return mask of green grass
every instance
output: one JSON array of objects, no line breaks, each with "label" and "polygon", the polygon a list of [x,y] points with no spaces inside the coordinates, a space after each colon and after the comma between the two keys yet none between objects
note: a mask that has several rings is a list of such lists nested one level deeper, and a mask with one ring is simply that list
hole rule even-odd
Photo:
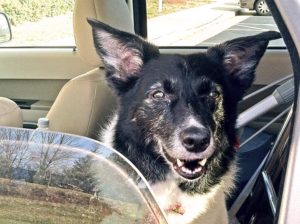
[{"label": "green grass", "polygon": [[[67,224],[80,223],[85,224],[96,223],[100,223],[105,220],[106,223],[110,223],[115,219],[119,220],[115,223],[125,224],[135,222],[136,219],[144,217],[147,212],[146,207],[141,207],[137,204],[128,202],[106,198],[96,199],[90,194],[71,189],[64,189],[56,187],[50,187],[43,185],[0,178],[0,224],[27,224],[31,223],[52,224]],[[119,219],[123,219],[122,223]]]},{"label": "green grass", "polygon": [[[147,0],[147,16],[148,18],[152,18],[158,16],[174,12],[179,11],[183,9],[186,9],[195,7],[203,5],[208,3],[212,1],[210,0],[193,0],[179,1],[179,3],[168,3],[167,0],[164,4],[163,2],[163,8],[162,12],[158,12],[158,0]],[[180,3],[180,2],[184,2],[185,3]]]},{"label": "green grass", "polygon": [[99,208],[86,205],[63,204],[59,203],[47,202],[43,201],[31,200],[23,198],[18,198],[10,196],[0,196],[0,223],[11,223],[15,224],[32,223],[43,223],[47,224],[54,223],[66,223],[64,224],[73,223],[99,223],[106,215],[99,211]]},{"label": "green grass", "polygon": [[91,202],[90,199],[92,195],[82,192],[69,189],[65,189],[30,183],[19,182],[6,179],[0,178],[0,224],[9,223],[17,224],[30,223],[43,223],[47,224],[58,223],[100,223],[101,220],[115,211],[110,206],[103,201],[99,200]]}]

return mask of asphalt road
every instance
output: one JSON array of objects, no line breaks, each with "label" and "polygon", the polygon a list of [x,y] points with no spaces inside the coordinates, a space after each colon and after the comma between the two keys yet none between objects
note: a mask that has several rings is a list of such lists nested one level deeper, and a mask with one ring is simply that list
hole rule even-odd
[{"label": "asphalt road", "polygon": [[[208,46],[217,44],[225,41],[226,40],[232,39],[237,37],[253,35],[269,30],[278,31],[277,25],[275,23],[273,17],[269,16],[260,16],[252,15],[254,16],[249,16],[245,17],[246,19],[234,25],[222,32],[210,38],[205,40],[197,45],[200,46]],[[270,42],[269,46],[274,47],[281,47],[285,46],[285,45],[282,39],[278,40],[275,40]]]}]

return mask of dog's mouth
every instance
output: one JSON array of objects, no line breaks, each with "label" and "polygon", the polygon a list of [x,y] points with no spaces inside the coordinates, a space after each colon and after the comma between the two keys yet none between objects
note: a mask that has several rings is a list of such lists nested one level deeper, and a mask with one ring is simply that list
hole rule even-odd
[{"label": "dog's mouth", "polygon": [[205,158],[203,159],[190,160],[186,160],[176,159],[173,163],[173,167],[178,174],[183,177],[190,180],[193,180],[200,177],[205,171],[206,170],[205,165],[207,161],[207,159]]},{"label": "dog's mouth", "polygon": [[203,174],[206,172],[206,168],[207,158],[191,159],[193,160],[175,158],[171,157],[166,151],[165,154],[169,162],[171,162],[175,171],[182,177],[189,180],[193,180],[198,178]]}]

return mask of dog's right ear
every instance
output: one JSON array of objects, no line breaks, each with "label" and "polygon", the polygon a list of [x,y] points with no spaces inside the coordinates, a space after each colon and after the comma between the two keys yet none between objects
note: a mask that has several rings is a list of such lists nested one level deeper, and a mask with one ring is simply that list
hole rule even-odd
[{"label": "dog's right ear", "polygon": [[132,86],[137,79],[144,64],[150,59],[159,55],[159,49],[147,42],[138,36],[125,32],[116,29],[99,21],[92,19],[88,19],[88,23],[92,26],[95,47],[97,52],[103,61],[107,74],[107,81],[116,89],[118,94],[125,91]]}]

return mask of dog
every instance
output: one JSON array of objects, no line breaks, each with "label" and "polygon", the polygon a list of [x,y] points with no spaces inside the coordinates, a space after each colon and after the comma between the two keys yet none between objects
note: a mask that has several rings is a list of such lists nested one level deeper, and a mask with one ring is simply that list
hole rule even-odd
[{"label": "dog", "polygon": [[187,55],[167,54],[161,54],[158,48],[136,35],[121,31],[93,19],[87,19],[92,28],[94,41],[96,50],[103,62],[106,70],[106,80],[117,96],[119,107],[114,117],[103,133],[101,140],[117,150],[129,159],[141,172],[148,181],[161,208],[165,211],[168,222],[178,224],[193,223],[224,224],[228,222],[225,200],[227,195],[234,186],[234,178],[236,171],[235,155],[237,142],[235,126],[237,117],[237,106],[243,95],[253,82],[256,68],[267,47],[269,41],[280,37],[280,33],[273,31],[266,32],[253,36],[243,37],[227,41],[216,46],[208,48],[206,52]]}]

